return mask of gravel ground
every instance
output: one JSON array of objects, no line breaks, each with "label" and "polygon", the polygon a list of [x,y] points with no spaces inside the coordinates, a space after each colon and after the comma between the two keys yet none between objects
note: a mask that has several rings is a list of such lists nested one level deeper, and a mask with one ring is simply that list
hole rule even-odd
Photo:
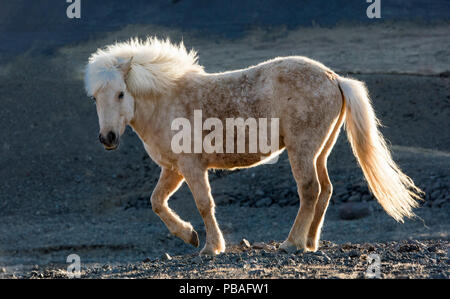
[{"label": "gravel ground", "polygon": [[[280,243],[275,242],[251,244],[244,239],[239,246],[235,245],[228,249],[226,253],[216,257],[201,256],[194,254],[173,257],[166,253],[164,257],[154,259],[146,258],[142,262],[121,264],[93,264],[81,269],[81,278],[100,278],[104,279],[119,278],[158,278],[218,279],[249,278],[253,279],[270,278],[395,278],[399,279],[410,278],[429,278],[446,279],[450,278],[448,246],[448,242],[438,241],[409,241],[378,243],[369,243],[357,244],[353,243],[337,244],[326,241],[322,242],[319,251],[312,253],[295,252],[289,253],[278,249]],[[7,278],[67,278],[66,269],[67,265],[48,265],[43,267],[35,266],[29,271],[22,271],[17,274],[4,274]],[[6,273],[9,269],[3,268],[2,272]]]}]

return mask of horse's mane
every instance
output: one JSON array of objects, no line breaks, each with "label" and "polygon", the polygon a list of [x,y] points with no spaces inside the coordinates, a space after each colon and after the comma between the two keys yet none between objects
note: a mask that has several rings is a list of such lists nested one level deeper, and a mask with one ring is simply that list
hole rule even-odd
[{"label": "horse's mane", "polygon": [[188,52],[182,42],[179,44],[174,44],[168,40],[162,40],[155,38],[149,38],[142,40],[135,38],[128,41],[110,45],[103,49],[99,49],[90,56],[85,75],[85,85],[87,93],[91,96],[100,89],[109,84],[113,84],[118,80],[122,80],[123,74],[118,66],[131,58],[131,66],[127,74],[124,79],[128,90],[135,96],[142,96],[150,94],[159,94],[168,91],[176,82],[181,77],[189,72],[203,72],[203,67],[197,64],[198,57],[196,52],[192,50]]}]

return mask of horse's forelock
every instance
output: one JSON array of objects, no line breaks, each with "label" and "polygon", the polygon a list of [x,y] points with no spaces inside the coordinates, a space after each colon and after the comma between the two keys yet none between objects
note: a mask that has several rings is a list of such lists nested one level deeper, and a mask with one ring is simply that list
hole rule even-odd
[{"label": "horse's forelock", "polygon": [[121,73],[117,68],[113,67],[108,68],[104,67],[95,67],[95,65],[88,65],[85,75],[85,85],[88,96],[92,96],[98,91],[104,88],[109,85],[118,85],[123,82],[123,77]]},{"label": "horse's forelock", "polygon": [[92,94],[107,83],[114,84],[114,80],[123,79],[122,75],[116,67],[121,60],[133,57],[131,70],[126,79],[127,86],[134,95],[141,95],[159,93],[165,92],[177,80],[186,73],[194,71],[199,72],[203,72],[203,68],[197,64],[197,57],[195,51],[187,51],[183,44],[173,44],[168,40],[159,40],[156,38],[149,38],[143,41],[136,39],[131,39],[126,42],[110,45],[103,49],[97,50],[90,58],[85,77],[87,94]]}]

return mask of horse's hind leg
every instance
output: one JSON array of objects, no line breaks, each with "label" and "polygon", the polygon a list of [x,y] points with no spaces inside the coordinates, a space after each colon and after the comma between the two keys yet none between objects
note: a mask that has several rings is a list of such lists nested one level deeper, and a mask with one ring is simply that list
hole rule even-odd
[{"label": "horse's hind leg", "polygon": [[337,139],[344,117],[344,113],[341,114],[326,144],[317,159],[316,163],[317,173],[321,188],[320,194],[315,209],[315,214],[309,230],[307,242],[307,248],[312,251],[316,251],[318,248],[321,230],[325,214],[332,192],[332,185],[328,175],[327,166],[327,159]]},{"label": "horse's hind leg", "polygon": [[197,232],[193,228],[191,224],[180,219],[178,215],[173,212],[169,207],[167,203],[170,197],[181,185],[183,181],[183,176],[177,172],[164,168],[163,168],[157,185],[152,194],[151,199],[152,209],[161,219],[166,225],[170,232],[183,240],[187,243],[191,244],[197,248],[199,243]]},{"label": "horse's hind leg", "polygon": [[[293,175],[297,183],[298,192],[300,197],[300,208],[294,223],[287,239],[279,246],[283,249],[290,250],[293,248],[307,250],[307,237],[312,220],[313,220],[315,207],[320,191],[320,185],[318,180],[314,158],[315,155],[313,151],[302,148],[288,148],[288,153]],[[308,145],[305,141],[303,144]]]},{"label": "horse's hind leg", "polygon": [[316,205],[315,204],[314,216],[309,229],[306,246],[309,251],[316,251],[318,248],[318,243],[320,236],[320,232],[325,212],[328,206],[328,203],[332,193],[332,185],[329,179],[327,170],[326,165],[326,156],[319,156],[316,163],[318,177],[320,185],[320,193]]},{"label": "horse's hind leg", "polygon": [[[320,119],[316,126],[310,126],[299,121],[292,121],[295,116],[288,120],[284,125],[288,133],[284,137],[293,175],[296,181],[300,200],[300,208],[292,228],[288,237],[281,246],[282,249],[289,250],[293,248],[308,250],[307,240],[311,225],[314,219],[316,207],[323,182],[324,192],[324,198],[326,193],[328,193],[327,188],[331,188],[323,178],[324,163],[317,163],[317,158],[319,157],[332,133],[339,115],[339,109],[334,116],[332,108],[337,108],[340,102],[336,102],[336,106],[329,108],[330,112],[327,114],[319,114],[303,115],[303,119]],[[301,114],[296,118],[301,120]]]},{"label": "horse's hind leg", "polygon": [[[303,90],[303,96],[298,101],[292,100],[287,102],[282,112],[283,117],[279,120],[283,133],[283,139],[285,143],[294,177],[297,183],[297,187],[300,198],[300,208],[292,228],[287,239],[281,244],[281,248],[287,250],[294,248],[307,250],[307,240],[311,225],[314,219],[316,207],[322,187],[321,182],[327,187],[326,182],[323,178],[323,165],[319,163],[320,170],[317,166],[317,160],[327,143],[336,125],[342,110],[342,97],[338,85],[325,79],[320,86],[316,86],[320,92],[309,95]],[[319,181],[318,170],[321,175],[322,180]],[[325,190],[324,195],[328,192]]]}]

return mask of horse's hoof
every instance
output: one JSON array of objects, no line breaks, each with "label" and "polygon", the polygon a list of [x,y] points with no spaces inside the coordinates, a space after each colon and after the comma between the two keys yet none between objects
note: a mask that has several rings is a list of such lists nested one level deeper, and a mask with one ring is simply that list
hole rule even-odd
[{"label": "horse's hoof", "polygon": [[299,250],[296,245],[295,245],[288,240],[287,240],[280,244],[279,249],[280,250],[289,254],[294,254],[303,250]]},{"label": "horse's hoof", "polygon": [[223,243],[217,244],[219,245],[214,246],[210,244],[205,244],[205,247],[200,251],[199,255],[208,256],[215,256],[225,252],[225,244]]},{"label": "horse's hoof", "polygon": [[202,249],[199,254],[201,256],[215,256],[219,254],[220,254],[220,250],[215,250],[210,248],[206,248],[206,247]]},{"label": "horse's hoof", "polygon": [[306,248],[309,252],[315,252],[317,251],[319,246],[318,247],[318,242],[316,242],[316,241],[312,239],[308,239],[307,241]]},{"label": "horse's hoof", "polygon": [[198,247],[199,245],[199,238],[197,232],[194,230],[193,229],[191,236],[191,241],[190,239],[189,244],[193,245],[194,247]]}]

